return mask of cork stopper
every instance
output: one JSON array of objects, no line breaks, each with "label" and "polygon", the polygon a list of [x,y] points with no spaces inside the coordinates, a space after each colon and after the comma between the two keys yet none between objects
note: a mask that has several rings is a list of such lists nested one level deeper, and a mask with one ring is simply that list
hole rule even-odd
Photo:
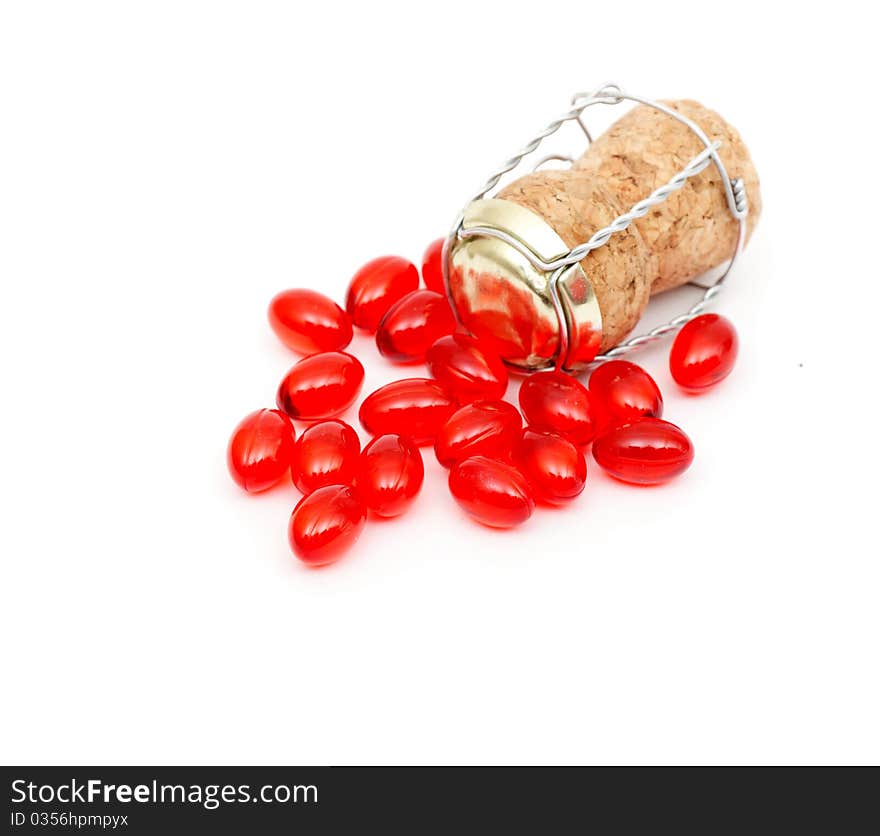
[{"label": "cork stopper", "polygon": [[[728,260],[734,250],[739,224],[729,211],[721,178],[715,166],[710,164],[703,172],[689,179],[685,186],[623,232],[612,235],[607,244],[589,253],[580,264],[594,287],[602,317],[601,351],[606,351],[624,339],[636,325],[651,295],[684,284]],[[497,198],[515,203],[542,217],[570,248],[588,240],[595,231],[611,222],[683,169],[705,146],[687,126],[651,107],[641,104],[625,115],[593,143],[569,170],[544,170],[521,177],[500,191]],[[743,178],[749,202],[747,230],[750,235],[762,211],[758,176],[746,147],[736,130],[716,113],[691,100],[664,102],[693,121],[713,140],[722,141],[719,154],[731,179]]]}]

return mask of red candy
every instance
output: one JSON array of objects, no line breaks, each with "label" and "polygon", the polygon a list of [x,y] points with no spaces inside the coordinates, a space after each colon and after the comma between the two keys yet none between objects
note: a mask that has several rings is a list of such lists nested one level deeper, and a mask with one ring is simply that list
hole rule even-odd
[{"label": "red candy", "polygon": [[424,468],[421,455],[417,447],[408,439],[399,435],[389,434],[379,436],[370,442],[361,455],[360,469],[357,478],[357,489],[367,506],[376,514],[383,517],[395,517],[406,511],[420,491],[424,477]]},{"label": "red candy", "polygon": [[364,377],[364,370],[360,362],[352,355],[342,352],[325,352],[304,358],[294,365],[280,384],[277,395],[277,406],[293,418],[307,420],[329,418],[342,412],[354,402],[361,388]]},{"label": "red candy", "polygon": [[677,426],[658,418],[645,418],[629,424],[616,427],[595,440],[592,449],[594,458],[610,475],[622,481],[642,485],[659,484],[683,473],[692,463],[694,455],[692,443],[687,435]]},{"label": "red candy", "polygon": [[705,314],[695,318],[682,327],[675,339],[670,352],[669,365],[672,376],[681,387],[689,391],[697,392],[712,386],[722,380],[731,372],[738,354],[738,336],[732,323],[724,317],[714,314]]},{"label": "red candy", "polygon": [[587,474],[586,462],[582,453],[575,445],[562,437],[527,428],[513,449],[513,462],[526,479],[536,499],[555,505],[560,505],[574,499],[584,490]]},{"label": "red candy", "polygon": [[456,501],[471,517],[488,526],[499,528],[509,528],[525,522],[531,515],[534,508],[534,500],[528,484],[522,474],[511,465],[482,456],[475,456],[456,463],[449,473],[449,488]]},{"label": "red candy", "polygon": [[456,408],[455,402],[445,389],[433,380],[420,378],[410,378],[393,382],[376,390],[364,400],[360,408],[359,415],[362,424],[372,435],[395,434],[404,435],[418,445],[426,444],[433,441],[437,433]]},{"label": "red candy", "polygon": [[440,339],[427,351],[426,360],[431,374],[462,404],[480,400],[491,400],[503,398],[508,384],[508,373],[500,357],[489,349],[482,347],[474,337],[462,334],[451,334]]},{"label": "red candy", "polygon": [[520,388],[519,397],[520,406],[528,424],[533,428],[562,435],[576,445],[584,445],[592,441],[599,429],[601,410],[588,390],[572,377],[560,371],[553,371],[534,374],[524,380]]},{"label": "red candy", "polygon": [[431,243],[425,251],[422,263],[422,277],[427,288],[434,291],[445,295],[446,291],[442,273],[442,250],[444,242],[444,238],[439,238]]},{"label": "red candy", "polygon": [[233,431],[227,450],[227,463],[230,474],[235,482],[247,492],[257,492],[265,490],[276,484],[289,472],[295,437],[295,430],[289,418],[278,410],[260,409],[246,416]]},{"label": "red candy", "polygon": [[[422,489],[425,471],[419,445],[432,443],[439,463],[449,469],[448,488],[459,506],[476,521],[494,528],[511,528],[529,519],[537,502],[558,506],[572,501],[584,491],[588,472],[583,446],[591,443],[594,460],[613,478],[636,485],[657,485],[686,472],[694,459],[693,443],[679,427],[661,419],[664,399],[654,379],[640,366],[623,360],[606,361],[592,372],[588,388],[560,369],[526,376],[519,388],[520,410],[504,400],[509,380],[503,357],[551,356],[558,341],[557,322],[544,322],[525,291],[482,274],[465,277],[450,273],[451,289],[477,283],[477,292],[449,301],[443,275],[444,238],[435,240],[425,250],[421,268],[424,290],[416,266],[400,256],[383,256],[364,265],[350,281],[344,310],[320,292],[304,289],[283,290],[271,300],[268,311],[271,327],[286,346],[307,355],[289,370],[277,389],[277,410],[261,409],[245,417],[233,432],[226,454],[231,477],[249,493],[268,489],[290,475],[303,496],[290,515],[287,535],[294,554],[310,567],[335,562],[359,537],[369,514],[392,518],[408,510]],[[669,355],[672,378],[683,388],[697,393],[729,375],[739,350],[736,330],[726,318],[714,314],[695,317],[679,331]],[[329,420],[354,404],[364,383],[364,366],[344,350],[353,339],[353,325],[374,333],[379,353],[395,362],[425,362],[434,379],[408,378],[382,386],[363,400],[358,413],[363,427],[374,437],[361,452],[357,431],[341,420]],[[600,335],[592,332],[571,336],[589,360]],[[292,419],[316,421],[297,438]],[[457,332],[457,314],[468,333]]]},{"label": "red candy", "polygon": [[270,325],[284,344],[295,351],[307,354],[325,351],[336,351],[345,348],[352,340],[352,325],[348,314],[332,300],[320,293],[305,289],[291,289],[277,294],[270,302],[268,313]]},{"label": "red candy", "polygon": [[349,285],[346,302],[346,309],[355,325],[372,333],[376,331],[384,315],[393,304],[407,294],[417,289],[419,285],[419,274],[417,268],[408,260],[395,256],[383,256],[367,263],[355,274]]},{"label": "red candy", "polygon": [[592,372],[589,382],[589,391],[598,399],[608,418],[612,424],[626,423],[644,417],[661,417],[663,409],[663,399],[659,388],[651,376],[639,366],[627,361],[614,360],[603,363]]},{"label": "red candy", "polygon": [[291,548],[299,559],[310,566],[320,566],[334,562],[357,540],[363,528],[367,513],[366,505],[352,487],[340,485],[330,485],[318,489],[300,500],[291,515],[288,527],[288,537]]},{"label": "red candy", "polygon": [[456,327],[455,317],[445,297],[431,290],[415,290],[392,305],[383,318],[376,336],[377,345],[381,354],[389,359],[400,362],[424,361],[427,350],[440,338],[453,332]]},{"label": "red candy", "polygon": [[515,406],[503,401],[480,401],[465,406],[456,411],[440,429],[435,440],[435,451],[438,461],[445,467],[450,467],[457,461],[477,455],[481,455],[493,458],[507,458],[522,429],[522,418]]},{"label": "red candy", "polygon": [[291,472],[295,486],[305,494],[328,485],[352,485],[358,469],[360,453],[360,441],[354,429],[342,421],[332,420],[316,423],[306,428],[295,443],[291,465]]}]

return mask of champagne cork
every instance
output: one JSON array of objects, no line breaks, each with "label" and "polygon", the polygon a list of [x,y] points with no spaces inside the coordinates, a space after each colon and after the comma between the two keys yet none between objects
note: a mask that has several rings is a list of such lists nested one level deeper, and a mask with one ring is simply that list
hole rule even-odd
[{"label": "champagne cork", "polygon": [[[730,259],[740,227],[728,208],[722,177],[712,163],[678,190],[621,233],[614,233],[605,245],[590,252],[580,264],[592,285],[601,315],[601,351],[606,351],[625,338],[636,325],[651,295],[682,285]],[[520,178],[498,192],[497,198],[516,204],[543,218],[569,249],[586,241],[597,231],[679,173],[705,146],[687,126],[654,108],[642,104],[630,111],[594,142],[569,170],[542,170]],[[717,114],[692,100],[663,102],[698,124],[710,141],[721,140],[719,155],[731,179],[742,178],[750,206],[746,229],[749,237],[762,211],[758,175],[738,131]]]}]

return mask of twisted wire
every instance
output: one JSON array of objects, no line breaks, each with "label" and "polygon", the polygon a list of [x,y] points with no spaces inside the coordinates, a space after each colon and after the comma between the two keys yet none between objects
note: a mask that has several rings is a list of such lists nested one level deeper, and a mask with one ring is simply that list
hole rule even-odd
[{"label": "twisted wire", "polygon": [[709,304],[722,290],[722,280],[719,280],[716,284],[706,290],[702,298],[685,313],[645,333],[629,339],[619,344],[603,354],[599,354],[589,364],[596,365],[605,361],[617,358],[635,349],[657,341],[669,334],[677,331],[689,321],[702,313]]},{"label": "twisted wire", "polygon": [[554,269],[579,262],[590,252],[605,244],[613,234],[626,230],[633,221],[644,216],[655,206],[665,201],[669,196],[683,187],[689,178],[699,174],[712,162],[712,156],[722,143],[717,141],[691,160],[689,164],[665,184],[659,187],[646,198],[638,202],[627,212],[617,217],[607,226],[597,231],[588,241],[573,248],[564,256],[551,262],[547,262],[547,269]]},{"label": "twisted wire", "polygon": [[747,210],[747,197],[745,183],[742,178],[737,178],[731,181],[731,185],[733,192],[735,204],[738,212],[742,214],[745,214]]},{"label": "twisted wire", "polygon": [[[712,161],[712,156],[721,143],[716,142],[692,159],[688,165],[665,184],[659,187],[646,198],[638,202],[627,212],[617,217],[607,226],[597,231],[588,241],[574,247],[566,254],[551,261],[546,261],[532,251],[524,244],[503,231],[488,227],[471,227],[458,233],[461,238],[477,237],[481,236],[498,238],[512,247],[529,260],[532,265],[541,270],[548,272],[580,262],[593,250],[603,246],[613,234],[625,231],[632,222],[648,213],[650,209],[666,200],[669,196],[683,187],[689,178],[701,173]],[[561,279],[561,273],[553,280],[557,282]]]},{"label": "twisted wire", "polygon": [[620,93],[619,87],[612,84],[606,84],[593,93],[575,96],[573,100],[574,107],[547,125],[528,142],[514,155],[507,160],[492,173],[481,190],[471,200],[481,199],[496,186],[503,176],[518,167],[524,158],[534,152],[546,138],[554,134],[567,122],[578,119],[582,113],[589,105],[594,103],[617,104],[622,100],[614,93]]}]

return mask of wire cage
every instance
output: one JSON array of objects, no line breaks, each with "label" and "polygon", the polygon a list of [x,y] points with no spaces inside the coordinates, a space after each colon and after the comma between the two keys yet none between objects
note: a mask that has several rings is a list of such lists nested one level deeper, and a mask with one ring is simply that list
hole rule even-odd
[{"label": "wire cage", "polygon": [[[684,125],[695,134],[704,149],[666,183],[656,189],[606,226],[596,231],[588,240],[573,247],[566,253],[550,261],[544,260],[516,237],[492,226],[463,226],[464,211],[457,217],[444,246],[443,274],[448,289],[450,272],[449,253],[456,242],[479,237],[499,239],[527,259],[534,268],[549,274],[549,292],[558,323],[559,348],[555,359],[546,368],[561,368],[569,350],[569,325],[560,296],[559,284],[567,268],[579,263],[592,251],[606,244],[611,237],[624,231],[633,223],[686,185],[689,179],[699,174],[712,164],[716,167],[724,189],[728,209],[738,224],[738,231],[732,255],[718,278],[706,288],[701,298],[684,313],[642,334],[628,338],[602,354],[597,354],[588,365],[592,366],[617,357],[676,332],[689,321],[699,315],[720,292],[745,244],[747,231],[748,201],[744,182],[741,178],[731,179],[718,153],[721,141],[711,141],[695,122],[662,103],[624,92],[617,84],[607,83],[591,92],[575,94],[571,101],[571,108],[549,124],[491,174],[481,189],[468,203],[486,199],[504,176],[514,171],[548,138],[568,122],[577,122],[589,145],[594,140],[584,120],[584,111],[597,105],[617,105],[627,101],[651,107]],[[553,153],[539,159],[532,169],[536,170],[551,159],[572,163],[573,157]]]}]

